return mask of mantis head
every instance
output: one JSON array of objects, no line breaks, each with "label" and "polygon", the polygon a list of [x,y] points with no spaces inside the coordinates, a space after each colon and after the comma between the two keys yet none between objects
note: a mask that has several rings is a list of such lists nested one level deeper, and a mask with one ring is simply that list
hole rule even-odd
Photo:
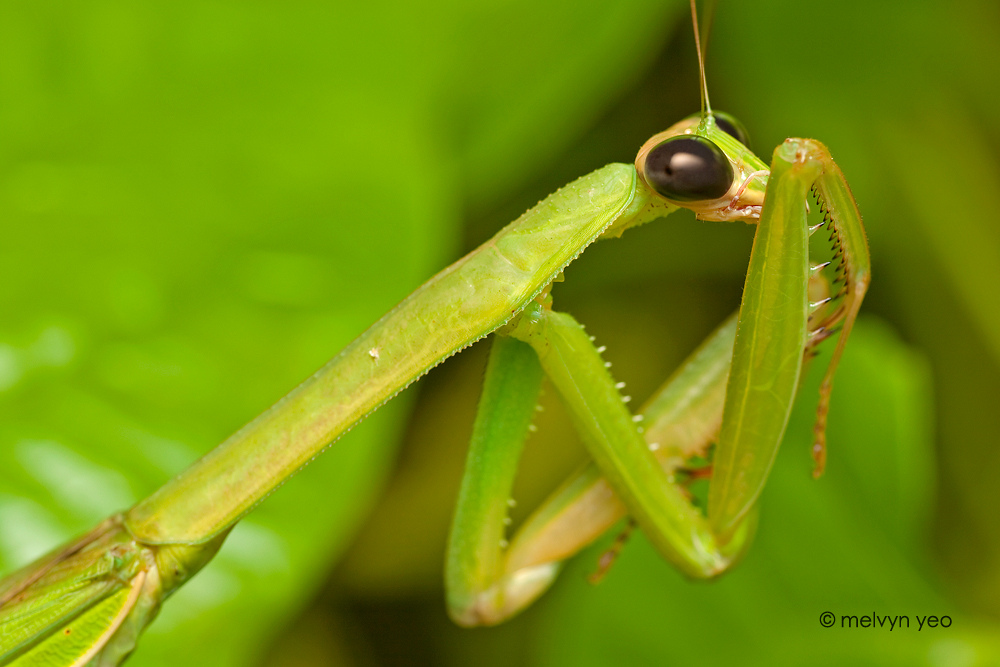
[{"label": "mantis head", "polygon": [[751,223],[759,219],[769,172],[767,165],[747,147],[748,139],[744,126],[730,114],[719,111],[688,117],[649,139],[641,148],[635,160],[635,167],[642,182],[658,197],[674,205],[692,210],[698,219],[713,221],[744,220]]},{"label": "mantis head", "polygon": [[700,76],[701,113],[692,115],[650,138],[641,148],[635,160],[635,167],[639,177],[655,197],[672,205],[691,209],[699,220],[726,221],[742,220],[754,223],[760,218],[769,171],[767,165],[748,149],[748,135],[743,124],[730,114],[712,110],[709,99],[705,68],[705,53],[715,7],[715,1],[706,2],[707,17],[700,29],[695,0],[689,0]]}]

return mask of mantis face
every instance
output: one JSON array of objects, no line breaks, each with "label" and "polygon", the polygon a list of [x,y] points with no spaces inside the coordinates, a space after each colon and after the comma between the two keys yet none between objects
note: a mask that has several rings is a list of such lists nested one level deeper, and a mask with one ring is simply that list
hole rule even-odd
[{"label": "mantis face", "polygon": [[742,123],[724,111],[703,116],[697,115],[686,118],[652,137],[642,146],[635,160],[635,167],[640,178],[656,196],[672,204],[692,210],[698,219],[710,221],[740,221],[755,222],[759,219],[769,172],[768,167],[746,145],[748,138]]}]

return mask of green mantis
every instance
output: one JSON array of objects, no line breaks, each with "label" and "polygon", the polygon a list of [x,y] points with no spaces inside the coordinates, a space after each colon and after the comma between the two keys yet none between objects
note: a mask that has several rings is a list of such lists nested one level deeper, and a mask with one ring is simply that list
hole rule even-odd
[{"label": "green mantis", "polygon": [[[491,332],[497,332],[465,484],[454,527],[448,574],[451,614],[465,624],[498,622],[528,604],[548,585],[562,560],[627,510],[670,562],[692,577],[713,577],[731,566],[748,546],[755,519],[754,504],[781,438],[806,353],[840,322],[844,325],[827,377],[831,376],[867,285],[867,252],[858,214],[841,175],[821,144],[793,139],[778,148],[770,169],[724,128],[733,122],[711,112],[678,124],[650,140],[632,165],[609,165],[555,193],[473,253],[434,277],[355,341],[320,372],[188,470],[129,511],[0,583],[0,659],[15,664],[116,664],[126,657],[162,601],[210,559],[234,523],[337,437],[432,366]],[[568,263],[597,238],[614,236],[685,205],[705,220],[760,220],[740,318],[713,336],[646,411],[633,416],[592,342],[573,319],[554,310],[550,287]],[[568,404],[597,467],[569,482],[505,548],[502,544],[509,484],[537,397],[537,381],[548,373]],[[820,304],[809,322],[811,297],[804,204],[809,186],[814,186],[829,212],[845,261],[844,292],[835,294],[837,308]],[[705,453],[720,423],[707,516],[671,478],[696,474],[683,468],[691,453]],[[674,161],[710,167],[708,180],[693,172],[673,181]],[[686,439],[658,437],[671,430],[699,431]],[[698,413],[698,396],[714,396]],[[565,521],[578,531],[564,534]],[[817,439],[822,453],[822,420]],[[585,525],[566,517],[586,517]]]}]

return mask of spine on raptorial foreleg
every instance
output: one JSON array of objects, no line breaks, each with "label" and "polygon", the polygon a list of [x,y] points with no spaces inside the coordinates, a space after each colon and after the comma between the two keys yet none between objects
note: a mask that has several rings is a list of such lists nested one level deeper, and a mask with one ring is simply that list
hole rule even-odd
[{"label": "spine on raptorial foreleg", "polygon": [[829,335],[838,322],[842,322],[841,333],[827,368],[821,388],[814,431],[813,457],[815,461],[814,478],[822,474],[826,460],[826,425],[832,387],[832,381],[870,281],[870,254],[860,212],[844,175],[823,144],[814,140],[803,140],[824,167],[815,184],[814,192],[824,214],[824,220],[831,229],[831,239],[834,243],[835,286],[840,288],[833,299],[843,298],[843,303],[818,325],[818,335],[824,338]]}]

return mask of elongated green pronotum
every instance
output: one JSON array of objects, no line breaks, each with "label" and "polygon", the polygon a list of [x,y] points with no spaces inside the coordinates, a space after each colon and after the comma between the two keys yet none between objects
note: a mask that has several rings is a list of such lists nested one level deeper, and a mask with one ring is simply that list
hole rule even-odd
[{"label": "elongated green pronotum", "polygon": [[[704,94],[704,111],[651,138],[640,150],[634,164],[611,164],[569,184],[521,216],[485,244],[432,278],[366,331],[311,378],[151,496],[77,540],[0,581],[0,665],[116,665],[126,658],[163,600],[211,560],[235,522],[348,429],[438,363],[491,333],[496,333],[450,541],[446,575],[450,615],[462,625],[497,624],[526,606],[550,585],[561,563],[628,513],[667,560],[691,577],[710,578],[733,566],[747,547],[756,522],[756,504],[784,432],[805,357],[838,326],[843,327],[822,388],[816,434],[817,472],[824,463],[823,434],[832,377],[868,283],[868,252],[860,216],[843,176],[821,143],[790,138],[776,149],[769,167],[748,150],[740,124],[728,115],[712,111]],[[740,311],[706,341],[643,410],[633,415],[594,345],[573,317],[553,310],[550,285],[588,245],[681,208],[692,209],[701,220],[742,220],[758,225]],[[564,485],[506,542],[507,498],[544,374],[556,385],[594,462]],[[826,214],[840,265],[831,286],[809,262],[805,198],[810,188]],[[707,512],[692,504],[682,479],[711,475]],[[687,463],[693,456],[711,457],[711,465],[695,471]]]}]

